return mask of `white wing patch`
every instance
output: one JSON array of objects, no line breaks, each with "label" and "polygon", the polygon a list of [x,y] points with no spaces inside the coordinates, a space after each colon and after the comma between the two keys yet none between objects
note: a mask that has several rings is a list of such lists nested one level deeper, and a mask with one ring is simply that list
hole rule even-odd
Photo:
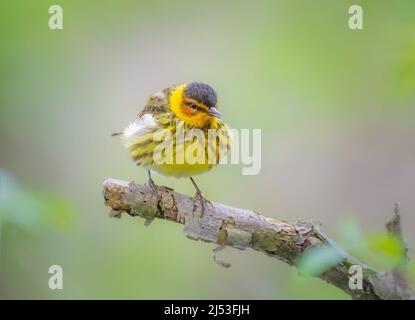
[{"label": "white wing patch", "polygon": [[139,136],[149,132],[153,130],[157,127],[157,124],[154,118],[151,114],[146,113],[132,122],[128,127],[124,129],[123,134],[123,138],[127,140],[128,140],[136,136]]}]

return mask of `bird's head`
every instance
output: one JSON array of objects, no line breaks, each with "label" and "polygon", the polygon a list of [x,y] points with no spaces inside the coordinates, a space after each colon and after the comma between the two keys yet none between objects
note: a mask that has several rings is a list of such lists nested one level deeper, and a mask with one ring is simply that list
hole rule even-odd
[{"label": "bird's head", "polygon": [[169,95],[169,106],[171,111],[181,120],[185,123],[193,127],[199,128],[208,127],[216,127],[217,122],[221,115],[217,108],[217,95],[212,87],[204,83],[196,82],[191,82],[193,83],[179,85],[172,88]]}]

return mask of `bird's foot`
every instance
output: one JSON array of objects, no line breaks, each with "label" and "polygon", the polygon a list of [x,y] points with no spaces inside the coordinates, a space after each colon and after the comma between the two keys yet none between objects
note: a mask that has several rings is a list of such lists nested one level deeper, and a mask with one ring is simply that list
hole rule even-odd
[{"label": "bird's foot", "polygon": [[201,190],[197,190],[193,198],[193,215],[196,211],[197,207],[197,202],[201,203],[200,204],[201,210],[200,218],[202,218],[204,216],[205,210],[208,204],[211,205],[211,201],[210,201],[204,197],[200,191]]},{"label": "bird's foot", "polygon": [[[162,198],[162,194],[165,192],[170,192],[174,190],[172,189],[164,186],[160,186],[155,183],[150,177],[146,184],[147,184],[151,191],[153,198],[154,196],[157,200],[157,207],[158,215],[164,216],[164,212],[161,208]],[[154,219],[154,217],[150,218],[145,221],[145,226],[149,226]]]},{"label": "bird's foot", "polygon": [[159,200],[161,200],[161,194],[164,192],[172,192],[173,190],[174,189],[164,186],[160,186],[155,183],[152,179],[147,180],[147,184],[151,190],[152,194]]}]

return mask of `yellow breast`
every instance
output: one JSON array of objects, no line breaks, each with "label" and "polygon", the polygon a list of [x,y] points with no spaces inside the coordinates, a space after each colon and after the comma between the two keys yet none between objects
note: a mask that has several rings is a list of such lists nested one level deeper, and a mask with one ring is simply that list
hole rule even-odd
[{"label": "yellow breast", "polygon": [[[207,172],[218,164],[220,159],[225,156],[229,148],[230,139],[225,125],[221,125],[215,133],[217,137],[212,139],[207,132],[198,131],[199,135],[192,138],[194,139],[188,139],[191,128],[186,128],[183,133],[186,140],[183,140],[181,136],[177,136],[177,130],[176,123],[172,123],[161,129],[157,126],[149,126],[147,125],[156,123],[145,118],[147,126],[143,130],[143,123],[137,122],[134,126],[141,125],[140,130],[127,130],[135,133],[125,137],[125,143],[132,157],[138,165],[144,166],[159,173],[167,176],[182,177],[187,177],[196,175]],[[169,141],[160,139],[165,133],[170,135]]]},{"label": "yellow breast", "polygon": [[157,172],[166,176],[183,177],[188,177],[198,175],[204,173],[208,171],[214,167],[214,165],[204,164],[192,164],[186,163],[182,164],[178,164],[172,163],[174,164],[152,164],[149,168]]}]

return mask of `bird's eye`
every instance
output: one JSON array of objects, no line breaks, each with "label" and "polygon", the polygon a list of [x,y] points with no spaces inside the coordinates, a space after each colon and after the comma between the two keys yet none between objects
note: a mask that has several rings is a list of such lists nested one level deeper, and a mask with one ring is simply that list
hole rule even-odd
[{"label": "bird's eye", "polygon": [[198,109],[198,105],[197,105],[193,103],[192,102],[189,106],[193,109],[196,109],[194,110]]}]

